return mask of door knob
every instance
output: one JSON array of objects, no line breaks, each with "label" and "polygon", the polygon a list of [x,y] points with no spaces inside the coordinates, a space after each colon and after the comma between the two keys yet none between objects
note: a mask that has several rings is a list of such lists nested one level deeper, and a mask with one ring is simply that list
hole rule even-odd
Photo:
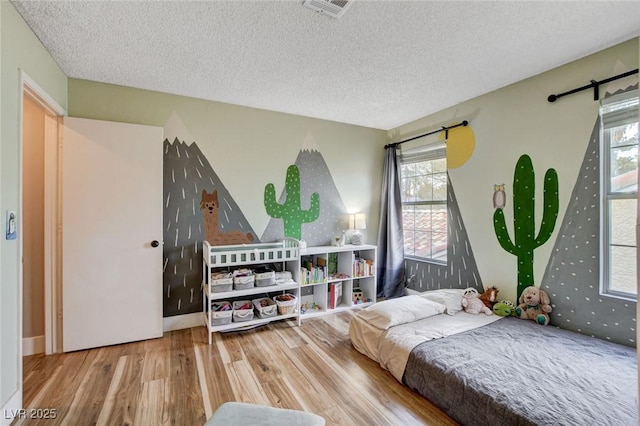
[{"label": "door knob", "polygon": [[154,248],[159,246],[159,242],[157,240],[153,240],[151,243],[151,246],[154,247]]}]

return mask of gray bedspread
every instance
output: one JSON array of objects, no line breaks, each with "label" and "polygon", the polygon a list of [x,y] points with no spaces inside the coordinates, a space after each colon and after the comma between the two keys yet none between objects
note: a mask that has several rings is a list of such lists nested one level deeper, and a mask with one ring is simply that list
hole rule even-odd
[{"label": "gray bedspread", "polygon": [[488,325],[438,340],[425,342],[414,348],[409,357],[403,379],[405,384],[437,405],[457,421],[465,425],[610,425],[615,426],[638,425],[637,362],[635,349],[549,326],[541,326],[532,321],[510,318],[506,318]]}]

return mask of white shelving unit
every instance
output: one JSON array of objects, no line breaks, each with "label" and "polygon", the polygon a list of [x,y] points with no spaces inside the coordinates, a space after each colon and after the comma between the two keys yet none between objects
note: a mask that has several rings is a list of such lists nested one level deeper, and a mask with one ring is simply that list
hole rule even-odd
[{"label": "white shelving unit", "polygon": [[[300,250],[300,264],[303,269],[295,279],[300,283],[300,290],[301,318],[305,318],[357,307],[364,307],[376,302],[376,245],[361,245],[329,246],[310,247]],[[331,290],[332,284],[340,284],[342,288],[342,296],[340,302],[334,307],[330,306]],[[362,296],[359,303],[353,303],[354,289],[360,289]],[[308,280],[303,274],[309,275]]]},{"label": "white shelving unit", "polygon": [[[300,301],[299,280],[300,270],[299,241],[287,238],[281,242],[220,246],[212,246],[205,240],[203,244],[203,312],[205,324],[209,333],[209,344],[212,344],[212,333],[233,330],[248,328],[278,320],[296,318],[300,325]],[[284,293],[291,293],[297,296],[297,306],[293,313],[266,318],[257,318],[252,320],[219,325],[213,325],[211,303],[215,301],[230,301],[244,299],[253,299],[249,296],[266,295],[271,297]],[[279,269],[291,272],[292,280],[288,283],[238,290],[233,290],[221,292],[212,292],[210,286],[212,272],[227,271],[231,272],[236,269],[245,268],[253,265],[278,266]]]}]

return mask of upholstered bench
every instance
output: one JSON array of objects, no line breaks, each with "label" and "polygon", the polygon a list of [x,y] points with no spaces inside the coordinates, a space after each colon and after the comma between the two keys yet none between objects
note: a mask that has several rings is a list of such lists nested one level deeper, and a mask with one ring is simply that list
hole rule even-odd
[{"label": "upholstered bench", "polygon": [[290,426],[324,426],[325,422],[324,418],[312,413],[301,411],[235,402],[226,402],[219,407],[205,425],[206,426],[281,426],[285,425]]}]

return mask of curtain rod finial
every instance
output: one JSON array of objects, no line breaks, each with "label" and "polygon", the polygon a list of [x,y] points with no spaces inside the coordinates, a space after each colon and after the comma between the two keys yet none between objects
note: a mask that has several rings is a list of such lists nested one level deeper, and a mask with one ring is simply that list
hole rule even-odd
[{"label": "curtain rod finial", "polygon": [[550,102],[552,103],[555,102],[557,100],[557,96],[553,94],[551,95],[549,95],[547,99],[549,103]]},{"label": "curtain rod finial", "polygon": [[463,126],[467,126],[468,125],[468,121],[467,120],[463,120],[462,122]]}]

